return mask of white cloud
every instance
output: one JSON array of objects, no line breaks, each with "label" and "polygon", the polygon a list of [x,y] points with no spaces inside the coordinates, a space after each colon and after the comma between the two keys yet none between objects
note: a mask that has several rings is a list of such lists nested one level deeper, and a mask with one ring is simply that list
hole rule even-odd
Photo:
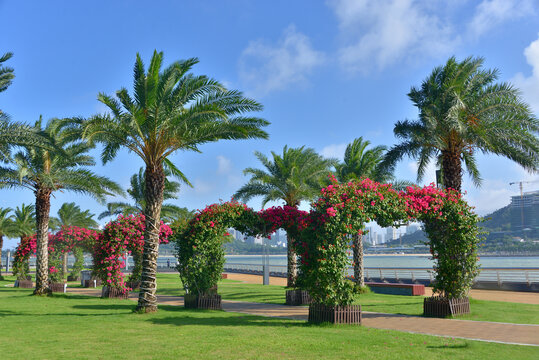
[{"label": "white cloud", "polygon": [[218,157],[217,155],[218,165],[217,174],[221,175],[230,173],[230,172],[232,168],[232,161],[224,156],[220,155]]},{"label": "white cloud", "polygon": [[491,29],[501,24],[506,21],[513,20],[526,16],[528,16],[534,13],[534,7],[531,0],[483,0],[477,7],[473,18],[469,25],[469,33],[476,37],[478,37],[486,33]]},{"label": "white cloud", "polygon": [[336,158],[340,160],[343,160],[345,151],[348,144],[344,143],[340,144],[332,144],[324,147],[320,152],[321,155],[326,158]]},{"label": "white cloud", "polygon": [[524,98],[536,113],[539,113],[539,34],[538,39],[532,42],[524,51],[527,63],[532,67],[532,72],[531,76],[527,77],[522,73],[518,73],[513,77],[512,81],[522,92]]},{"label": "white cloud", "polygon": [[263,95],[273,91],[281,90],[295,84],[304,84],[307,80],[307,76],[317,67],[323,64],[326,56],[312,47],[310,40],[307,36],[297,31],[294,25],[290,25],[284,32],[282,37],[277,44],[271,44],[261,40],[252,41],[242,53],[239,64],[241,79],[257,93]]},{"label": "white cloud", "polygon": [[423,3],[406,0],[370,1],[366,0],[333,0],[328,2],[335,12],[339,21],[340,29],[346,45],[340,50],[339,59],[342,66],[350,72],[369,72],[374,65],[379,70],[401,61],[423,56],[431,56],[449,53],[459,41],[459,37],[455,35],[451,25],[442,23],[438,16],[433,13],[436,7],[429,7],[428,3]]}]

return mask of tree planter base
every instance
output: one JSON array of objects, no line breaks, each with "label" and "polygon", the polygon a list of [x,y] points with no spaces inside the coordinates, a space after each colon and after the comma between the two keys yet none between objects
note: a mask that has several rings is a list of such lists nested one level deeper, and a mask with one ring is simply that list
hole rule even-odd
[{"label": "tree planter base", "polygon": [[64,283],[49,283],[49,287],[52,292],[56,292],[63,293],[65,292],[65,288]]},{"label": "tree planter base", "polygon": [[112,288],[108,286],[103,286],[102,291],[102,298],[108,298],[123,299],[127,299],[129,294],[127,291],[125,292],[121,289],[116,288]]},{"label": "tree planter base", "polygon": [[185,308],[190,309],[201,309],[218,310],[222,310],[221,295],[215,294],[185,294],[184,299],[184,304]]},{"label": "tree planter base", "polygon": [[134,290],[140,288],[140,281],[127,281],[125,286]]},{"label": "tree planter base", "polygon": [[296,306],[303,305],[307,305],[311,303],[311,299],[309,294],[308,291],[299,289],[294,289],[296,290],[287,290],[286,293],[286,305]]},{"label": "tree planter base", "polygon": [[317,324],[327,322],[335,324],[348,324],[361,325],[361,306],[357,305],[329,306],[321,304],[315,304],[311,303],[309,306],[309,314],[308,319],[309,323]]},{"label": "tree planter base", "polygon": [[457,299],[449,299],[436,296],[424,299],[424,316],[435,317],[460,316],[458,315],[470,314],[470,303],[468,297]]},{"label": "tree planter base", "polygon": [[33,288],[34,286],[33,282],[30,280],[16,280],[15,283],[14,287],[25,288]]},{"label": "tree planter base", "polygon": [[[101,279],[97,279],[93,278],[89,280],[84,280],[84,284],[83,284],[85,288],[94,288],[102,285],[102,283]],[[95,279],[95,284],[94,282]]]}]

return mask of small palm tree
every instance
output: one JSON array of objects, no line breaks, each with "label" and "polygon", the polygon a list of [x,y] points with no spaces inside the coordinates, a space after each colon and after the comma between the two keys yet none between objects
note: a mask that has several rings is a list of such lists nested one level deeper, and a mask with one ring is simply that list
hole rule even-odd
[{"label": "small palm tree", "polygon": [[169,170],[172,175],[186,181],[186,176],[167,158],[178,150],[188,150],[199,151],[198,146],[223,139],[237,139],[268,138],[267,133],[261,129],[269,123],[261,118],[245,116],[245,113],[262,110],[262,105],[255,101],[244,97],[241,92],[227,89],[217,81],[206,76],[197,76],[190,73],[191,68],[199,61],[195,58],[176,62],[161,71],[163,54],[155,51],[147,71],[138,53],[134,68],[134,97],[130,96],[125,87],[115,93],[117,98],[100,93],[98,99],[109,108],[112,114],[98,115],[83,124],[83,136],[93,141],[102,142],[104,146],[102,157],[104,163],[113,159],[121,148],[126,148],[141,158],[145,164],[145,206],[144,213],[146,218],[145,243],[143,253],[143,266],[137,311],[146,312],[157,311],[155,278],[159,243],[159,226],[166,176],[165,169]]},{"label": "small palm tree", "polygon": [[[286,206],[298,207],[303,200],[311,200],[319,194],[325,180],[331,171],[331,167],[336,164],[334,159],[325,159],[313,150],[315,149],[302,147],[298,148],[289,148],[285,145],[281,156],[272,151],[273,160],[269,160],[265,155],[255,151],[255,155],[265,168],[265,170],[250,168],[244,170],[244,175],[251,175],[249,182],[243,186],[234,194],[234,198],[248,202],[252,197],[263,196],[262,207],[264,207],[268,202],[282,200]],[[287,274],[287,287],[293,287],[297,276],[297,259],[292,247],[293,240],[289,236],[287,254],[288,259]]]},{"label": "small palm tree", "polygon": [[[93,218],[94,214],[92,214],[87,210],[82,211],[79,206],[72,202],[70,203],[63,203],[57,213],[59,217],[51,217],[49,223],[49,228],[55,231],[60,229],[63,227],[74,226],[86,228],[98,228],[98,223]],[[62,259],[62,274],[64,277],[67,273],[67,263],[68,253],[64,251]]]},{"label": "small palm tree", "polygon": [[57,150],[49,150],[32,146],[26,146],[19,152],[14,155],[12,163],[13,167],[8,166],[0,167],[0,188],[12,188],[19,187],[28,189],[34,192],[36,199],[36,230],[37,254],[36,287],[33,294],[42,295],[50,292],[48,285],[48,235],[50,204],[50,197],[56,191],[72,191],[92,196],[103,202],[105,195],[121,194],[122,190],[117,184],[104,177],[99,176],[90,171],[87,167],[94,166],[94,159],[86,153],[92,148],[88,143],[78,140],[74,140],[68,126],[71,120],[52,119],[48,122],[43,130],[41,117],[35,124],[36,131],[43,131],[51,140]]},{"label": "small palm tree", "polygon": [[[21,245],[24,241],[24,238],[33,235],[35,232],[36,227],[35,206],[33,205],[27,205],[23,203],[20,207],[17,206],[14,211],[13,221],[12,225],[13,227],[12,231],[11,236],[19,236]],[[20,265],[24,267],[24,269],[18,269],[23,270],[24,274],[28,275],[29,267],[28,262],[24,262],[26,263]],[[24,278],[23,274],[18,274],[18,279],[22,279]]]},{"label": "small palm tree", "polygon": [[[144,168],[140,168],[138,174],[134,174],[130,180],[131,186],[127,191],[128,194],[135,204],[133,204],[122,202],[113,202],[107,203],[107,210],[103,212],[99,215],[98,219],[102,219],[111,216],[116,216],[120,214],[136,214],[143,213],[146,205],[145,198],[145,181]],[[168,177],[172,175],[169,170],[165,170],[166,180],[163,195],[163,201],[171,199],[177,199],[179,194],[180,184],[179,182],[169,180]],[[178,216],[184,209],[172,204],[162,204],[161,213],[162,221],[169,222]]]},{"label": "small palm tree", "polygon": [[10,208],[0,208],[0,280],[2,277],[2,259],[3,237],[5,235],[10,236],[13,232],[13,215],[11,215],[12,209]]},{"label": "small palm tree", "polygon": [[442,171],[442,180],[444,187],[462,191],[462,164],[463,162],[477,187],[482,183],[475,156],[476,152],[491,153],[509,158],[530,171],[537,171],[539,164],[539,141],[537,137],[539,122],[533,115],[528,105],[522,101],[519,90],[508,83],[496,83],[498,76],[498,70],[482,70],[483,58],[467,58],[460,63],[452,56],[444,66],[437,67],[419,88],[413,87],[408,95],[419,111],[419,118],[416,122],[407,120],[397,122],[394,129],[395,136],[402,141],[389,150],[384,161],[384,166],[394,167],[399,160],[406,155],[418,160],[418,182],[423,177],[426,167],[431,160],[436,160]]},{"label": "small palm tree", "polygon": [[[357,181],[366,178],[382,183],[392,183],[393,187],[398,190],[402,190],[407,186],[413,185],[413,183],[408,181],[395,179],[392,168],[384,167],[381,166],[387,149],[385,146],[376,146],[369,149],[370,142],[359,137],[347,146],[343,162],[336,165],[336,177],[339,182]],[[353,251],[354,275],[355,282],[361,287],[364,287],[363,243],[363,235],[358,235],[352,239]]]}]

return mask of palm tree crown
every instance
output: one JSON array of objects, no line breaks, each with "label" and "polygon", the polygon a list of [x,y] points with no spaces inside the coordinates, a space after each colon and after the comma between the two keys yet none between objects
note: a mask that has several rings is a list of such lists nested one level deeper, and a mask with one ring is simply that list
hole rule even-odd
[{"label": "palm tree crown", "polygon": [[303,146],[299,148],[289,148],[285,146],[281,155],[272,152],[272,160],[268,159],[265,155],[257,151],[255,155],[265,168],[265,170],[250,168],[244,169],[244,174],[251,175],[251,179],[234,194],[234,198],[247,201],[256,196],[263,196],[262,207],[271,201],[283,200],[285,205],[297,207],[301,201],[312,199],[318,195],[326,178],[331,171],[331,167],[337,162],[333,159],[326,159],[316,153],[314,149]]},{"label": "palm tree crown", "polygon": [[507,83],[496,83],[499,71],[482,69],[484,59],[470,57],[459,63],[453,56],[445,65],[435,68],[429,77],[422,83],[420,88],[413,87],[408,95],[419,111],[419,119],[415,121],[406,120],[397,122],[394,129],[395,136],[403,141],[399,144],[393,146],[387,154],[384,165],[393,167],[403,156],[407,155],[418,160],[418,180],[421,179],[430,160],[435,159],[442,170],[444,187],[461,190],[463,161],[475,184],[479,187],[481,180],[475,157],[475,152],[492,153],[509,158],[530,171],[537,171],[539,162],[539,142],[536,135],[539,130],[539,124],[527,104],[522,101],[519,90]]},{"label": "palm tree crown", "polygon": [[[133,200],[134,204],[123,202],[111,202],[107,203],[107,210],[103,212],[99,215],[98,219],[102,219],[106,217],[119,215],[120,214],[138,214],[144,212],[146,202],[145,195],[145,181],[144,168],[140,168],[139,172],[131,177],[130,182],[131,186],[127,191],[129,197]],[[170,172],[171,171],[165,170],[166,177],[163,195],[163,200],[177,199],[179,194],[180,186],[179,182],[169,180]],[[188,210],[172,204],[163,204],[161,210],[161,216],[164,222],[171,222],[186,211],[188,212]]]},{"label": "palm tree crown", "polygon": [[31,235],[35,233],[36,226],[35,213],[35,206],[31,204],[27,205],[23,203],[20,207],[17,206],[14,211],[13,222],[13,230],[12,235],[22,237]]},{"label": "palm tree crown", "polygon": [[63,226],[74,226],[86,228],[97,228],[98,224],[93,218],[94,214],[92,214],[87,210],[82,211],[79,206],[73,202],[62,204],[57,213],[59,217],[51,217],[49,225],[52,229],[56,230]]},{"label": "palm tree crown", "polygon": [[100,94],[98,99],[109,108],[110,114],[95,116],[83,124],[83,136],[89,140],[103,143],[102,161],[105,163],[113,159],[120,148],[126,148],[140,157],[145,162],[145,208],[146,226],[141,287],[139,297],[138,310],[146,312],[157,311],[155,292],[155,276],[159,243],[158,230],[166,176],[164,170],[168,169],[172,175],[188,183],[186,177],[167,157],[179,150],[189,150],[198,151],[201,144],[226,139],[268,138],[268,134],[260,128],[268,125],[268,122],[260,118],[244,115],[249,112],[262,110],[262,105],[255,101],[244,97],[241,92],[227,89],[217,81],[203,75],[193,75],[190,71],[194,65],[198,63],[198,59],[194,58],[175,62],[162,70],[163,53],[154,51],[147,72],[140,57],[137,53],[134,69],[133,97],[123,88],[116,92],[116,97]]}]

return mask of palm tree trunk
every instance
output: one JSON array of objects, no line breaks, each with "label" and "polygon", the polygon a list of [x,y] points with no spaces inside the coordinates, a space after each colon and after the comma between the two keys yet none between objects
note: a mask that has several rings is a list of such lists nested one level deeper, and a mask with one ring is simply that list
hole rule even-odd
[{"label": "palm tree trunk", "polygon": [[353,240],[353,251],[354,273],[354,282],[361,287],[365,287],[364,278],[364,274],[363,251],[363,234],[357,234]]},{"label": "palm tree trunk", "polygon": [[67,268],[68,254],[66,251],[63,255],[62,264],[62,277],[65,279],[67,276]]},{"label": "palm tree trunk", "polygon": [[297,276],[297,256],[292,245],[294,241],[291,237],[288,237],[287,246],[287,287],[291,288],[295,287]]},{"label": "palm tree trunk", "polygon": [[442,161],[443,179],[443,183],[445,188],[451,188],[461,192],[462,178],[462,165],[459,153],[450,151],[442,151]]},{"label": "palm tree trunk", "polygon": [[37,251],[37,258],[36,262],[37,266],[36,273],[36,287],[34,291],[34,295],[44,295],[50,293],[48,282],[48,230],[50,207],[50,199],[51,191],[48,189],[38,189],[36,192],[36,225],[37,231],[36,235]]},{"label": "palm tree trunk", "polygon": [[0,278],[2,275],[2,256],[3,240],[3,236],[4,235],[0,234]]},{"label": "palm tree trunk", "polygon": [[162,164],[152,167],[147,166],[145,174],[146,190],[145,226],[144,243],[142,265],[142,272],[141,281],[137,311],[142,312],[153,312],[157,311],[157,300],[155,295],[156,289],[156,281],[157,261],[159,245],[160,215],[163,198],[165,180],[165,176]]}]

